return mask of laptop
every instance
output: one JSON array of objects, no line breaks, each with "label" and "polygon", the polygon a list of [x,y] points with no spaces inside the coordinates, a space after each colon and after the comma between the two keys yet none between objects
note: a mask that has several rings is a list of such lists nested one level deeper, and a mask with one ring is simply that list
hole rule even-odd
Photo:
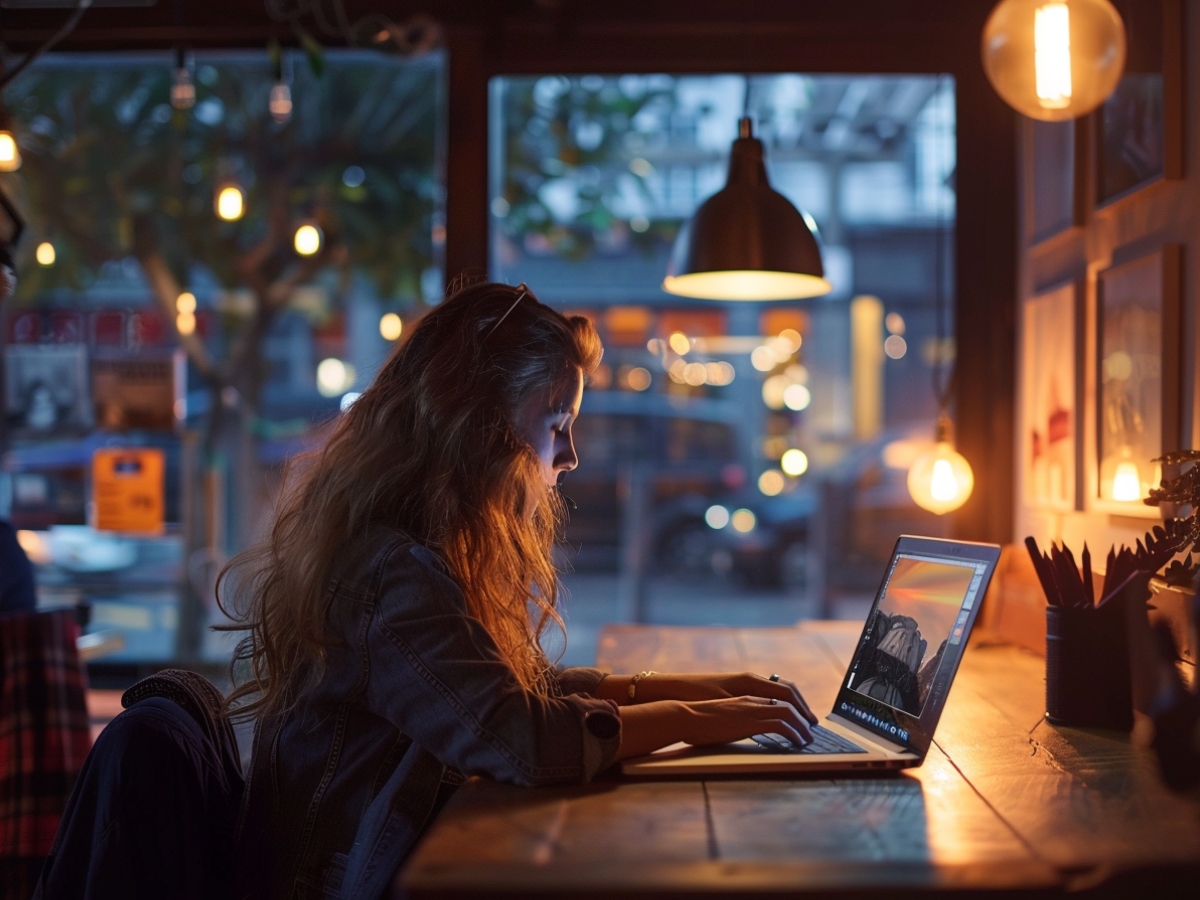
[{"label": "laptop", "polygon": [[[741,774],[903,769],[920,765],[925,758],[971,630],[999,557],[1000,546],[903,535],[897,542],[831,711],[814,729],[814,743],[798,749],[780,738],[764,735],[734,743],[701,747],[678,744],[620,763],[624,774],[638,776]],[[800,682],[804,673],[793,673]]]}]

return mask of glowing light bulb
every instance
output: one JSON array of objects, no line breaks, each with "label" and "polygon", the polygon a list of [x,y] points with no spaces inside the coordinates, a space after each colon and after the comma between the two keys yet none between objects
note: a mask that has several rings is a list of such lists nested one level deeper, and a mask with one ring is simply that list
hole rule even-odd
[{"label": "glowing light bulb", "polygon": [[195,296],[190,292],[184,291],[176,298],[176,309],[178,314],[193,314],[197,307],[197,302]]},{"label": "glowing light bulb", "polygon": [[290,119],[293,109],[293,104],[289,86],[282,81],[276,83],[271,89],[268,106],[271,117],[278,124],[284,124]]},{"label": "glowing light bulb", "polygon": [[0,130],[0,171],[5,172],[15,171],[20,168],[22,161],[18,145],[13,133],[8,130]]},{"label": "glowing light bulb", "polygon": [[56,261],[56,251],[54,245],[48,241],[44,241],[37,246],[35,253],[36,261],[41,265],[46,267],[54,265]]},{"label": "glowing light bulb", "polygon": [[394,312],[390,312],[383,315],[380,320],[379,328],[381,336],[388,341],[395,341],[399,339],[402,333],[403,328],[403,324],[400,316]]},{"label": "glowing light bulb", "polygon": [[242,218],[245,212],[245,196],[241,187],[235,184],[228,184],[223,186],[218,190],[215,200],[215,210],[218,217],[226,221],[236,221]]},{"label": "glowing light bulb", "polygon": [[1072,95],[1071,57],[1070,46],[1070,12],[1065,2],[1052,2],[1035,10],[1034,28],[1036,92],[1039,103],[1046,109],[1062,109],[1069,106]]},{"label": "glowing light bulb", "polygon": [[715,530],[721,529],[727,526],[730,521],[730,514],[728,508],[718,504],[709,507],[706,511],[704,518],[709,527]]},{"label": "glowing light bulb", "polygon": [[735,511],[732,515],[730,520],[733,528],[740,533],[748,533],[754,530],[757,523],[755,514],[751,511],[743,508]]},{"label": "glowing light bulb", "polygon": [[788,450],[782,455],[781,462],[781,468],[788,475],[794,477],[798,477],[804,474],[809,468],[809,461],[807,455],[801,450],[793,448]]},{"label": "glowing light bulb", "polygon": [[1137,501],[1141,499],[1142,493],[1139,473],[1136,464],[1131,461],[1125,461],[1118,464],[1114,475],[1112,489],[1112,496],[1114,500],[1123,501]]},{"label": "glowing light bulb", "polygon": [[918,506],[940,515],[958,508],[968,499],[973,489],[974,479],[969,463],[957,452],[949,441],[943,440],[938,442],[932,450],[918,457],[909,470],[907,485],[911,496]]},{"label": "glowing light bulb", "polygon": [[1045,121],[1060,121],[1084,115],[1103,103],[1114,91],[1124,70],[1126,57],[1126,36],[1124,22],[1109,0],[1002,0],[992,11],[985,26],[982,41],[983,66],[990,83],[1005,102],[1022,114]]},{"label": "glowing light bulb", "polygon": [[195,104],[196,92],[189,69],[183,64],[173,69],[170,95],[171,105],[178,110],[187,110]]},{"label": "glowing light bulb", "polygon": [[774,469],[770,469],[763,472],[758,481],[758,489],[766,496],[776,496],[781,493],[784,488],[786,483],[782,472]]},{"label": "glowing light bulb", "polygon": [[307,223],[298,227],[294,236],[294,247],[297,253],[303,256],[313,256],[321,249],[323,238],[321,230],[315,224]]}]

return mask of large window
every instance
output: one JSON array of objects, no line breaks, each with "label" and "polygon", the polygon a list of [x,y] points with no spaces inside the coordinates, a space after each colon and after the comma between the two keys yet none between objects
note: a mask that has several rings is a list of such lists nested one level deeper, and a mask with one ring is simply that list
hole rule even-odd
[{"label": "large window", "polygon": [[109,661],[227,658],[227,647],[204,626],[220,619],[212,603],[214,576],[230,554],[246,547],[270,507],[281,461],[304,445],[371,377],[408,318],[441,297],[443,61],[437,54],[412,61],[368,52],[329,52],[318,61],[285,54],[277,71],[265,54],[199,54],[188,62],[190,98],[168,56],[63,56],[43,58],[6,88],[4,98],[21,149],[22,165],[2,182],[29,222],[20,250],[18,294],[4,309],[4,462],[0,476],[0,514],[11,517],[37,566],[40,604],[82,603],[91,608],[91,629],[119,631],[126,646]]},{"label": "large window", "polygon": [[[631,595],[605,608],[605,615],[650,617],[662,621],[731,620],[749,592],[775,604],[770,615],[785,622],[871,588],[900,532],[946,533],[946,522],[918,511],[904,488],[907,463],[934,434],[933,365],[952,366],[955,121],[953,80],[945,76],[685,75],[498,77],[491,82],[491,273],[500,280],[529,283],[546,302],[593,317],[606,341],[605,362],[587,396],[579,432],[580,469],[565,478],[565,492],[579,504],[568,532],[576,570],[574,619],[587,618],[588,592]],[[724,183],[729,149],[744,109],[764,143],[770,181],[818,228],[832,294],[811,301],[750,304],[683,301],[660,290],[679,224]],[[823,528],[823,558],[813,559],[815,528]],[[714,592],[711,613],[695,600],[706,590]]]}]

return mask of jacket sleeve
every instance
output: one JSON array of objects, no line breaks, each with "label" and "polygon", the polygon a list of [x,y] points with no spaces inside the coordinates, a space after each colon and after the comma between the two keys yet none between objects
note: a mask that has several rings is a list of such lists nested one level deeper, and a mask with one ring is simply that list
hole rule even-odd
[{"label": "jacket sleeve", "polygon": [[524,786],[587,781],[612,763],[620,742],[620,718],[615,704],[578,694],[546,698],[523,689],[482,623],[468,614],[462,592],[424,547],[399,541],[386,550],[377,573],[378,603],[366,633],[370,669],[365,698],[372,711],[388,720],[444,763],[468,774],[479,774]]}]

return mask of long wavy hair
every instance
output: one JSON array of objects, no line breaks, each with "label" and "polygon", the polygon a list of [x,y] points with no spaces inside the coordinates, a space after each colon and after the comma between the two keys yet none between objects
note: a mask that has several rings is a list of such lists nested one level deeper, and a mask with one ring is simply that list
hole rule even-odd
[{"label": "long wavy hair", "polygon": [[335,640],[327,623],[328,588],[335,561],[345,557],[367,533],[381,526],[402,531],[438,556],[464,594],[469,612],[485,626],[522,685],[541,694],[550,690],[549,665],[539,641],[549,624],[563,625],[557,612],[558,580],[550,552],[566,518],[557,491],[546,487],[538,456],[514,428],[517,410],[534,394],[551,391],[595,369],[603,352],[595,328],[582,316],[565,317],[541,303],[526,288],[478,282],[460,289],[426,314],[386,360],[373,382],[338,420],[324,445],[290,462],[271,529],[264,543],[232,559],[218,581],[218,603],[235,622],[230,628],[248,631],[233,655],[233,671],[243,675],[226,702],[240,716],[272,714],[286,709],[321,679],[327,650]]}]

